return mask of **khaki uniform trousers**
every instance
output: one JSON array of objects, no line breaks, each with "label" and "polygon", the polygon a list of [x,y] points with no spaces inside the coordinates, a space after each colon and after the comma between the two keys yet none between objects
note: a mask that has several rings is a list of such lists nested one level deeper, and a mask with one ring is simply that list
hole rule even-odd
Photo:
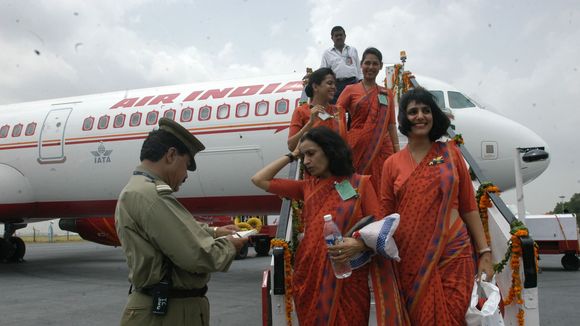
[{"label": "khaki uniform trousers", "polygon": [[152,301],[152,297],[134,291],[129,297],[128,301],[123,313],[120,326],[178,326],[182,325],[209,326],[209,302],[207,297],[177,298],[169,298],[169,310],[165,316],[160,316],[154,315],[151,311]]}]

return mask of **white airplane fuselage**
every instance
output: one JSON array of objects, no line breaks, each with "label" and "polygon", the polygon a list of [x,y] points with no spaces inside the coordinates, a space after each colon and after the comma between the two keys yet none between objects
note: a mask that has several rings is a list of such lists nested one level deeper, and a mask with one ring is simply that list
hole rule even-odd
[{"label": "white airplane fuselage", "polygon": [[[0,223],[18,223],[36,219],[112,216],[118,195],[139,162],[139,153],[143,140],[156,125],[160,117],[171,115],[204,143],[207,149],[196,156],[197,171],[190,173],[187,180],[176,195],[194,214],[277,214],[281,201],[275,196],[265,193],[251,184],[250,177],[263,166],[288,151],[286,143],[289,121],[303,89],[299,75],[290,75],[237,81],[211,82],[135,90],[0,106]],[[455,129],[463,135],[466,146],[492,180],[504,189],[513,187],[513,147],[546,147],[545,142],[533,132],[514,121],[477,107],[462,109],[453,109]],[[548,160],[527,167],[523,180],[532,180],[547,168]],[[424,85],[431,90],[456,91],[448,85],[425,78]],[[286,177],[285,169],[278,176]]]}]

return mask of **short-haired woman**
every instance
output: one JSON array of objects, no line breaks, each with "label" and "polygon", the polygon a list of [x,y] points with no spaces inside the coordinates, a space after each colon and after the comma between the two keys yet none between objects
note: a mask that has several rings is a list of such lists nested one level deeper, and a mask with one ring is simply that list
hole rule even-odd
[{"label": "short-haired woman", "polygon": [[432,94],[423,88],[414,88],[401,97],[398,118],[400,131],[408,137],[408,144],[404,149],[388,158],[383,167],[380,191],[382,213],[387,214],[398,212],[401,217],[399,226],[394,236],[399,249],[401,261],[398,265],[401,294],[413,325],[464,325],[475,275],[472,240],[478,255],[478,274],[485,272],[489,280],[493,274],[490,249],[487,243],[475,200],[475,195],[467,167],[455,143],[438,141],[445,133],[450,123],[449,119],[437,105]]}]

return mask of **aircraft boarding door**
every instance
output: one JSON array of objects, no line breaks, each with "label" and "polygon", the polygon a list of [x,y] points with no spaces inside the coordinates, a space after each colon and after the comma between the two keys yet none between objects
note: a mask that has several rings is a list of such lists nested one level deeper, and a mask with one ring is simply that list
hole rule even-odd
[{"label": "aircraft boarding door", "polygon": [[67,122],[72,109],[73,108],[61,108],[57,109],[54,109],[49,112],[46,117],[40,134],[39,147],[39,155],[38,162],[42,164],[53,163],[61,163],[65,161],[66,157],[64,154],[64,134]]}]

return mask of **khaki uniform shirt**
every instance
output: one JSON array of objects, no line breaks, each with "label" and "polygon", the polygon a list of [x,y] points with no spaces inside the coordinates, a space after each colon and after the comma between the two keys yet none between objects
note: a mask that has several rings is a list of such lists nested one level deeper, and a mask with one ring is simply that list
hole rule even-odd
[{"label": "khaki uniform shirt", "polygon": [[171,188],[151,172],[140,166],[135,171],[140,174],[133,175],[121,193],[117,205],[115,214],[116,230],[127,259],[129,270],[129,280],[136,289],[150,287],[160,282],[167,268],[164,263],[164,257],[170,259],[174,265],[171,277],[174,289],[191,289],[204,287],[210,279],[210,272],[227,271],[236,254],[234,245],[227,239],[213,239],[213,230],[206,225],[196,222],[193,217],[176,199]]}]

